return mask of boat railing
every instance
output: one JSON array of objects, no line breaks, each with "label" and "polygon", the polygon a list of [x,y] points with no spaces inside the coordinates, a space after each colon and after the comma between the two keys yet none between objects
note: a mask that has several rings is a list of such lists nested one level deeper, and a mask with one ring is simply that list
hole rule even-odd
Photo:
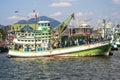
[{"label": "boat railing", "polygon": [[[61,46],[57,48],[54,48],[49,46],[47,49],[48,50],[52,50],[51,49],[53,50],[63,48],[68,48],[72,47],[85,46],[83,47],[87,46],[88,47],[89,46],[102,45],[106,44],[110,42],[109,40],[105,40],[101,41],[98,41],[91,43],[82,44],[82,45],[77,44],[73,46],[69,46],[63,47]],[[36,50],[32,47],[33,48],[27,48],[21,47],[22,49],[17,49],[23,51],[24,52],[28,51],[29,53],[29,51],[32,52]],[[43,47],[39,47],[38,46],[37,51],[46,51],[46,49],[42,48]],[[17,50],[16,48],[13,48],[13,50],[16,49]],[[17,47],[19,46],[14,46]]]}]

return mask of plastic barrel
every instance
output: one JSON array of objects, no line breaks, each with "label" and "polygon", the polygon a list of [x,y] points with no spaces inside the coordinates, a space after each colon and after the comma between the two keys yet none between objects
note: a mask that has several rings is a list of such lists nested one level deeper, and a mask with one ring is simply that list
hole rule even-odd
[{"label": "plastic barrel", "polygon": [[25,48],[25,52],[28,52],[29,50],[29,48]]},{"label": "plastic barrel", "polygon": [[38,48],[38,51],[42,51],[42,48]]}]

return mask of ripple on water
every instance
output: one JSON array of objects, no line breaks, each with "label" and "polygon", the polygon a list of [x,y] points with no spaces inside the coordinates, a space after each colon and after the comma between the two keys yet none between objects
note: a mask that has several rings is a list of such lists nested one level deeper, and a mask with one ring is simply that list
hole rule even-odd
[{"label": "ripple on water", "polygon": [[7,59],[6,54],[0,54],[0,80],[115,80],[120,79],[120,74],[119,76],[120,70],[120,58],[119,51],[115,51],[113,56],[109,57],[86,57],[68,58],[8,58]]}]

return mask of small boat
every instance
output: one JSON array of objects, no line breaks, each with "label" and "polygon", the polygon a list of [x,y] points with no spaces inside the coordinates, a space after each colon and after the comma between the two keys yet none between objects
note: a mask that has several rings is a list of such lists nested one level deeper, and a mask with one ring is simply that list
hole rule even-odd
[{"label": "small boat", "polygon": [[8,47],[6,46],[6,42],[2,41],[0,41],[0,53],[3,52],[8,52]]},{"label": "small boat", "polygon": [[118,48],[117,44],[113,43],[111,43],[111,50],[118,50]]},{"label": "small boat", "polygon": [[119,24],[115,26],[114,34],[114,38],[115,40],[114,41],[117,46],[120,47],[120,25]]},{"label": "small boat", "polygon": [[115,43],[119,48],[120,46],[120,39],[118,38]]}]

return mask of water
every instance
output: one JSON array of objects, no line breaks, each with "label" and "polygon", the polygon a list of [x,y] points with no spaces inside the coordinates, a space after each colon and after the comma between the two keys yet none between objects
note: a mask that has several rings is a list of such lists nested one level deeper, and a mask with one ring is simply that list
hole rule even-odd
[{"label": "water", "polygon": [[10,58],[6,57],[6,54],[0,54],[0,80],[120,80],[120,52],[118,51],[114,51],[114,55],[110,57],[87,57],[69,58]]}]

